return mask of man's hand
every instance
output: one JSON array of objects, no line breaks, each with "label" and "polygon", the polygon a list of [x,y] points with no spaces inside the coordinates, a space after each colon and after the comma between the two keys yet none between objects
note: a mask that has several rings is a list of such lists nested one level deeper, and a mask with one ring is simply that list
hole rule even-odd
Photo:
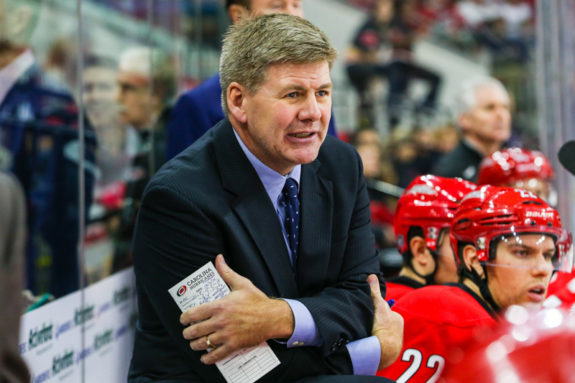
[{"label": "man's hand", "polygon": [[210,349],[208,353],[202,355],[201,361],[206,364],[212,364],[225,358],[241,349],[258,345],[264,341],[274,338],[289,338],[294,331],[294,320],[292,311],[288,303],[282,300],[269,298],[249,280],[233,271],[225,262],[223,257],[220,253],[216,258],[216,268],[221,277],[229,286],[232,291],[227,296],[212,302],[206,303],[188,310],[181,315],[180,322],[184,325],[190,325],[184,329],[183,335],[186,340],[190,340],[190,346],[195,351]]},{"label": "man's hand", "polygon": [[376,336],[380,342],[381,354],[378,370],[380,370],[391,365],[399,357],[403,343],[403,319],[401,315],[391,310],[387,302],[382,297],[378,277],[372,274],[368,276],[368,280],[371,290],[371,294],[374,305],[374,319],[372,331],[372,335]]}]

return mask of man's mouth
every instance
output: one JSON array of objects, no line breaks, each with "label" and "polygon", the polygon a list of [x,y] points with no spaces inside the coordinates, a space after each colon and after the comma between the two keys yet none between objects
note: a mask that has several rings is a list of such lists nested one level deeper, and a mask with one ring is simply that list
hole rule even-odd
[{"label": "man's mouth", "polygon": [[532,300],[539,302],[544,300],[546,296],[546,291],[545,287],[541,286],[536,286],[528,290],[528,293]]},{"label": "man's mouth", "polygon": [[304,132],[302,133],[298,133],[288,134],[291,136],[298,138],[306,138],[310,137],[316,133],[314,132]]}]

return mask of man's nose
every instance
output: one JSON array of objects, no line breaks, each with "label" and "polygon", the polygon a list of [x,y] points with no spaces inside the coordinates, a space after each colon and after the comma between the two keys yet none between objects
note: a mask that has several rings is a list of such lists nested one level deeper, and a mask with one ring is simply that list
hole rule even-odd
[{"label": "man's nose", "polygon": [[311,95],[306,99],[304,104],[301,109],[298,117],[302,120],[309,120],[316,121],[320,119],[322,114],[320,106],[317,99],[316,99],[315,95]]},{"label": "man's nose", "polygon": [[539,274],[549,274],[551,273],[553,269],[553,265],[543,253],[539,253],[537,257],[533,266],[534,271]]}]

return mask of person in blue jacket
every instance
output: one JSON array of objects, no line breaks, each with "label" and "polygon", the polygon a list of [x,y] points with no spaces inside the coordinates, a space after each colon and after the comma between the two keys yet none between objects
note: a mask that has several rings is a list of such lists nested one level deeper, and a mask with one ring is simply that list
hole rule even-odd
[{"label": "person in blue jacket", "polygon": [[[179,97],[172,112],[168,127],[166,150],[166,159],[172,158],[178,154],[198,139],[209,129],[224,118],[224,114],[221,104],[221,96],[222,92],[219,72],[203,82],[195,88],[186,92]],[[274,13],[283,13],[303,17],[302,0],[286,0],[282,2],[275,0],[227,0],[226,5],[231,22],[236,24],[242,17]],[[328,134],[337,136],[333,116],[329,123]]]},{"label": "person in blue jacket", "polygon": [[[26,287],[36,295],[48,292],[57,298],[77,290],[80,286],[78,251],[80,236],[80,201],[85,202],[83,207],[87,212],[91,202],[94,177],[94,165],[95,137],[89,125],[84,120],[84,163],[80,157],[80,118],[75,100],[65,87],[42,71],[30,46],[29,42],[43,4],[40,0],[36,6],[17,0],[0,0],[0,26],[18,22],[19,28],[0,30],[0,169],[14,174],[23,188],[27,211],[26,276]],[[79,173],[80,165],[85,170],[82,181]],[[80,181],[83,182],[84,196],[80,195]]]}]

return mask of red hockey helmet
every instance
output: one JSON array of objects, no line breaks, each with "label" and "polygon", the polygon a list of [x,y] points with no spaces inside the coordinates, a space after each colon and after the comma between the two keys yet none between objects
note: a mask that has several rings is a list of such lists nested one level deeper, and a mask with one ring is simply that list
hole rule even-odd
[{"label": "red hockey helmet", "polygon": [[549,160],[544,154],[538,151],[531,151],[526,149],[514,147],[505,149],[498,151],[483,159],[480,166],[477,181],[478,185],[490,184],[497,186],[511,186],[518,187],[517,182],[533,179],[548,182],[552,180],[554,176],[554,172]]},{"label": "red hockey helmet", "polygon": [[494,240],[509,236],[515,236],[523,234],[542,234],[549,235],[554,238],[557,250],[554,262],[555,269],[570,270],[572,265],[572,242],[570,233],[563,229],[560,217],[557,211],[548,205],[545,201],[528,191],[514,188],[485,185],[480,187],[466,196],[457,210],[452,221],[450,235],[452,246],[458,262],[462,261],[458,243],[472,243],[476,247],[479,260],[484,262],[490,260],[490,247]]},{"label": "red hockey helmet", "polygon": [[408,240],[407,235],[411,227],[417,226],[422,228],[428,248],[435,251],[437,246],[437,240],[441,229],[449,227],[455,211],[464,196],[475,189],[477,185],[459,178],[447,178],[431,175],[424,175],[414,179],[401,196],[397,204],[394,217],[394,232],[397,239],[398,249],[402,254],[408,250]]}]

